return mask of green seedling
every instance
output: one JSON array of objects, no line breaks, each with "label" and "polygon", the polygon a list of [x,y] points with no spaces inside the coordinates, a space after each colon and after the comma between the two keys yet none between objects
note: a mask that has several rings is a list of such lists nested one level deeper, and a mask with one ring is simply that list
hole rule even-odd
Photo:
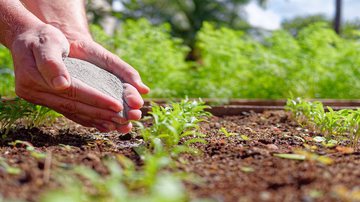
[{"label": "green seedling", "polygon": [[50,124],[54,122],[59,115],[53,111],[45,107],[35,105],[18,98],[12,99],[10,100],[6,99],[2,99],[0,96],[0,131],[4,131],[2,137],[5,138],[17,121],[22,120],[26,127],[36,127],[46,123]]},{"label": "green seedling", "polygon": [[251,173],[255,171],[255,169],[251,167],[247,166],[244,166],[240,168],[242,172],[247,173]]},{"label": "green seedling", "polygon": [[306,159],[307,160],[311,161],[315,161],[325,165],[331,165],[333,162],[334,161],[330,158],[325,156],[321,156],[316,154],[315,153],[304,150],[295,150],[294,152],[299,155],[303,155]]},{"label": "green seedling", "polygon": [[19,145],[25,146],[26,150],[29,151],[31,156],[37,159],[44,159],[46,158],[46,154],[41,152],[37,151],[34,146],[30,143],[25,141],[17,140],[16,141],[9,144],[15,147]]},{"label": "green seedling", "polygon": [[331,158],[324,156],[320,156],[314,153],[303,150],[295,150],[294,153],[290,154],[285,153],[277,154],[273,154],[273,156],[286,159],[294,160],[298,160],[302,161],[306,160],[311,161],[316,161],[320,163],[325,165],[329,165],[333,163],[333,161]]},{"label": "green seedling", "polygon": [[347,110],[334,111],[331,107],[327,107],[328,112],[325,112],[322,104],[318,102],[306,102],[299,98],[295,100],[289,99],[287,103],[286,110],[291,111],[295,118],[304,126],[309,127],[318,132],[322,133],[322,137],[318,136],[314,138],[314,141],[322,143],[324,147],[332,147],[336,146],[341,138],[346,138],[351,140],[353,148],[356,148],[358,144],[360,136],[360,109],[354,110]]},{"label": "green seedling", "polygon": [[277,154],[273,154],[273,156],[286,159],[294,160],[298,160],[302,161],[306,159],[306,156],[298,154],[290,154],[284,153],[281,153]]},{"label": "green seedling", "polygon": [[[191,146],[195,143],[205,143],[204,137],[206,136],[198,131],[199,125],[209,113],[203,110],[208,107],[201,102],[185,100],[180,103],[173,103],[172,105],[165,107],[154,105],[151,113],[153,122],[150,127],[145,128],[142,124],[138,123],[139,134],[143,137],[144,143],[134,148],[142,162],[140,166],[124,156],[119,155],[104,162],[109,172],[107,176],[102,176],[92,169],[85,167],[75,167],[73,175],[61,175],[63,188],[45,194],[40,201],[44,202],[49,201],[84,201],[88,202],[97,201],[115,202],[120,201],[139,202],[153,202],[162,201],[181,202],[190,200],[188,195],[184,188],[182,181],[190,178],[187,173],[179,172],[176,166],[177,159],[180,153],[197,153],[196,149]],[[91,187],[92,188],[84,189],[84,184]],[[196,179],[192,175],[191,178]]]},{"label": "green seedling", "polygon": [[21,173],[22,172],[21,169],[14,167],[11,166],[6,163],[5,159],[4,159],[0,157],[0,170],[1,168],[8,174],[13,175],[17,175]]},{"label": "green seedling", "polygon": [[[116,160],[107,160],[105,163],[110,175],[104,177],[88,167],[81,166],[74,169],[74,173],[72,175],[66,174],[61,174],[61,181],[64,187],[44,194],[41,198],[41,202],[56,201],[62,201],[95,202],[99,201],[108,202],[126,201],[133,202],[137,201],[144,202],[148,201],[152,202],[163,201],[171,201],[178,202],[187,201],[188,197],[179,177],[177,175],[161,170],[164,164],[162,159],[152,159],[145,163],[146,168],[138,170],[132,161],[123,156],[118,156]],[[89,189],[83,189],[83,182],[92,187]],[[79,181],[77,176],[81,176],[83,180]]]},{"label": "green seedling", "polygon": [[320,143],[325,147],[329,147],[330,148],[334,147],[338,145],[338,141],[333,139],[331,139],[327,140],[327,139],[321,136],[317,136],[313,138],[313,141]]},{"label": "green seedling", "polygon": [[227,138],[238,135],[237,133],[229,133],[226,129],[225,127],[220,127],[222,128],[218,131],[221,132],[227,137]]},{"label": "green seedling", "polygon": [[[139,134],[144,138],[144,141],[150,143],[150,147],[155,148],[156,141],[160,140],[166,150],[179,152],[182,151],[189,151],[193,150],[196,154],[197,151],[191,147],[192,144],[197,143],[205,143],[204,139],[205,135],[199,132],[199,123],[203,122],[205,117],[210,116],[210,113],[203,111],[208,107],[201,101],[191,101],[186,99],[178,103],[173,103],[169,106],[163,107],[153,103],[152,110],[150,113],[153,119],[153,125],[147,128],[141,127]],[[181,141],[182,145],[180,147],[179,145]]]},{"label": "green seedling", "polygon": [[242,134],[241,136],[240,134],[240,137],[242,140],[247,141],[251,140],[251,138],[247,136]]}]

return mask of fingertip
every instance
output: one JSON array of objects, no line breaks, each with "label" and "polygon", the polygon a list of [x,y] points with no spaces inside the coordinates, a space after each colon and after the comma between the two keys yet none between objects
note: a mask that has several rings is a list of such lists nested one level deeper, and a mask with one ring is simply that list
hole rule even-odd
[{"label": "fingertip", "polygon": [[128,121],[129,120],[140,120],[142,116],[142,114],[141,110],[129,110],[127,114]]},{"label": "fingertip", "polygon": [[144,94],[148,94],[150,92],[150,88],[141,82],[139,86],[141,87],[137,90],[139,90],[139,93]]},{"label": "fingertip", "polygon": [[141,94],[148,94],[150,92],[150,88],[143,83],[141,79],[138,79],[133,82],[129,82],[130,84],[134,86],[137,91]]},{"label": "fingertip", "polygon": [[118,132],[124,134],[129,133],[131,131],[132,127],[133,127],[131,122],[130,122],[126,125],[119,125],[117,129]]},{"label": "fingertip", "polygon": [[135,109],[139,109],[144,105],[144,101],[143,100],[140,96],[130,95],[126,95],[125,100],[129,107]]}]

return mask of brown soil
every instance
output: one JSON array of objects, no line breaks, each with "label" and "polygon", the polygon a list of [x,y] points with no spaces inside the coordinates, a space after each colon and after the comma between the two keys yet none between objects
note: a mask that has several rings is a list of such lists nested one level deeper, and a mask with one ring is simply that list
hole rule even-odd
[{"label": "brown soil", "polygon": [[[195,173],[204,179],[201,184],[187,184],[187,188],[192,197],[210,198],[219,201],[290,201],[303,201],[307,202],[316,201],[355,201],[355,198],[350,198],[350,193],[357,194],[360,186],[360,152],[354,152],[347,154],[336,149],[325,148],[319,145],[316,150],[316,154],[325,155],[334,160],[333,164],[325,165],[317,161],[307,160],[303,161],[284,159],[272,156],[276,153],[290,153],[297,148],[303,148],[303,139],[307,140],[316,135],[300,127],[290,119],[288,114],[282,111],[270,111],[262,113],[244,113],[239,116],[215,117],[210,118],[208,123],[202,123],[201,128],[202,132],[208,135],[207,139],[208,144],[198,146],[204,153],[198,156],[183,155],[178,164],[183,171]],[[35,201],[41,193],[49,189],[59,186],[52,171],[57,168],[65,170],[79,164],[88,166],[105,175],[107,170],[100,160],[110,155],[122,154],[140,163],[139,158],[131,148],[141,143],[141,139],[134,134],[121,135],[114,133],[102,134],[93,129],[87,129],[66,120],[61,119],[52,127],[45,127],[29,129],[22,128],[21,125],[8,136],[12,138],[0,143],[0,157],[4,158],[9,165],[20,168],[22,172],[18,175],[7,174],[0,166],[0,194],[7,198],[18,198],[30,201]],[[23,147],[8,146],[10,141],[21,140],[30,142],[39,150],[48,154],[46,159],[36,159]],[[228,132],[240,134],[228,138],[218,130],[224,126]],[[246,135],[251,139],[247,141],[241,139],[238,135]],[[312,146],[319,143],[307,142]],[[51,162],[51,166],[49,170],[49,162]]]}]

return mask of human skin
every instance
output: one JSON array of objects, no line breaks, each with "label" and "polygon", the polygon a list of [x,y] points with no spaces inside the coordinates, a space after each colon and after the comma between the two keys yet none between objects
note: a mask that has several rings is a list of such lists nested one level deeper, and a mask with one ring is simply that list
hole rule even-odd
[{"label": "human skin", "polygon": [[150,89],[142,83],[139,75],[135,69],[92,40],[87,25],[83,0],[59,0],[55,1],[47,0],[25,0],[21,2],[13,0],[0,0],[0,31],[0,42],[10,49],[14,62],[16,89],[17,95],[33,103],[49,107],[63,114],[70,119],[87,127],[95,127],[102,131],[118,130],[123,133],[129,132],[133,125],[117,115],[123,108],[120,102],[109,96],[105,95],[77,80],[72,80],[65,67],[62,58],[68,56],[85,60],[95,64],[113,73],[126,82],[124,96],[130,108],[128,115],[129,120],[138,120],[141,116],[140,108],[144,105],[140,93],[148,93]]}]

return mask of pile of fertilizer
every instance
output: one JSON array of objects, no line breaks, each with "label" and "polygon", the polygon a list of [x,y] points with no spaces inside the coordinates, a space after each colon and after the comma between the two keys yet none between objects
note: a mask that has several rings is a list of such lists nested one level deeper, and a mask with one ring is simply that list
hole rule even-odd
[{"label": "pile of fertilizer", "polygon": [[129,109],[127,105],[123,100],[124,89],[122,81],[117,77],[111,73],[95,65],[85,61],[79,59],[71,58],[64,58],[65,67],[66,66],[71,77],[75,78],[81,81],[89,86],[93,88],[120,101],[124,105],[124,110],[119,113],[123,117],[127,116],[125,112]]}]

